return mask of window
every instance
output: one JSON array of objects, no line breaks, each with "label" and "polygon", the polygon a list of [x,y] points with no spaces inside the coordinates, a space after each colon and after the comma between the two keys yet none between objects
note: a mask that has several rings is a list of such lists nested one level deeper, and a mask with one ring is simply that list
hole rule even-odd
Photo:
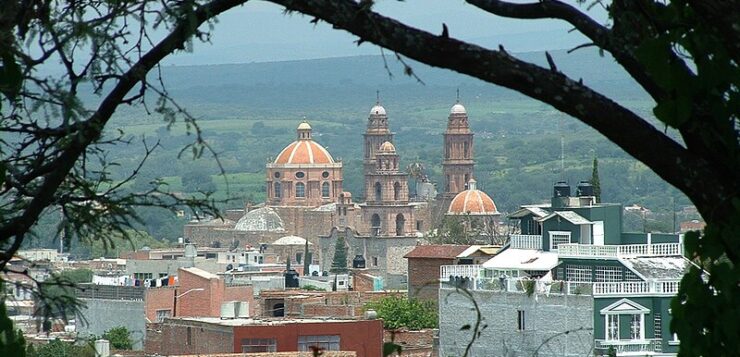
[{"label": "window", "polygon": [[319,335],[317,336],[298,336],[298,351],[311,351],[310,347],[317,347],[317,348],[329,351],[340,351],[340,335]]},{"label": "window", "polygon": [[373,214],[373,215],[371,219],[371,234],[374,236],[380,234],[381,224],[380,216],[377,214]]},{"label": "window", "polygon": [[281,184],[280,182],[275,182],[274,185],[274,197],[277,198],[281,198],[282,191]]},{"label": "window", "polygon": [[595,282],[618,282],[622,281],[621,274],[621,267],[612,267],[600,266],[595,268]]},{"label": "window", "polygon": [[571,232],[550,231],[550,250],[557,250],[560,244],[566,244],[570,243]]},{"label": "window", "polygon": [[249,338],[247,339],[242,339],[241,344],[243,353],[256,352],[276,352],[276,338],[267,338],[263,339],[257,338]]},{"label": "window", "polygon": [[592,276],[591,267],[587,266],[575,265],[570,265],[566,267],[566,280],[570,281],[581,282],[592,282]]},{"label": "window", "polygon": [[522,331],[524,331],[526,326],[525,323],[525,311],[523,310],[517,310],[517,330]]},{"label": "window", "polygon": [[405,235],[404,234],[405,219],[402,214],[398,214],[396,218],[396,235],[399,236]]},{"label": "window", "polygon": [[625,273],[625,281],[644,281],[639,277],[633,272],[629,270],[626,270]]},{"label": "window", "polygon": [[153,274],[151,273],[134,273],[134,279],[141,280],[151,279],[153,278]]},{"label": "window", "polygon": [[[463,143],[463,149],[464,153],[463,157],[466,159],[469,158],[469,145],[467,141],[466,141],[464,142]],[[466,181],[467,183],[467,180]]]},{"label": "window", "polygon": [[295,177],[299,179],[301,179],[305,177],[305,173],[300,171],[298,172],[296,172]]},{"label": "window", "polygon": [[645,315],[639,314],[631,315],[630,326],[630,338],[633,340],[637,340],[642,339],[642,320]]},{"label": "window", "polygon": [[324,171],[323,173],[322,171],[322,176],[323,178],[327,178],[329,177],[329,173],[328,171]]},{"label": "window", "polygon": [[187,327],[186,332],[186,345],[190,346],[191,344],[192,346],[192,332],[191,327]]},{"label": "window", "polygon": [[398,201],[399,200],[401,199],[401,186],[399,182],[395,182],[394,185],[394,200]]},{"label": "window", "polygon": [[417,231],[421,231],[422,229],[423,221],[419,220],[417,220],[416,223],[416,229]]},{"label": "window", "polygon": [[298,198],[304,198],[305,196],[305,184],[300,182],[296,184],[296,189],[295,196]]},{"label": "window", "polygon": [[330,186],[328,182],[324,182],[322,185],[322,197],[325,198],[326,198],[330,197]]},{"label": "window", "polygon": [[276,178],[280,178],[280,172],[275,172],[273,176]]},{"label": "window", "polygon": [[606,330],[606,340],[619,340],[619,315],[614,314],[605,315],[607,319]]},{"label": "window", "polygon": [[156,322],[163,322],[165,318],[167,318],[171,317],[171,310],[167,309],[163,310],[156,310]]},{"label": "window", "polygon": [[375,197],[375,201],[381,201],[382,199],[382,188],[380,182],[376,182],[374,186]]},{"label": "window", "polygon": [[377,267],[378,265],[378,258],[379,257],[375,256],[373,257],[372,258],[373,266]]}]

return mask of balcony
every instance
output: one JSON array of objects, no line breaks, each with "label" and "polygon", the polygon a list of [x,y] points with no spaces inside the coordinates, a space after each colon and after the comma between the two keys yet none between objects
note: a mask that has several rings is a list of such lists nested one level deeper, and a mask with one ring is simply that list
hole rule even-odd
[{"label": "balcony", "polygon": [[598,355],[606,356],[610,347],[613,348],[618,356],[640,356],[651,355],[655,353],[660,353],[662,350],[662,339],[649,339],[647,340],[595,340],[596,344],[595,349]]},{"label": "balcony", "polygon": [[510,247],[514,249],[521,249],[542,250],[542,241],[543,239],[541,235],[524,235],[514,234],[510,236]]},{"label": "balcony", "polygon": [[663,280],[659,281],[639,282],[599,282],[593,283],[593,296],[614,295],[631,295],[640,294],[663,295],[676,295],[678,292],[680,281],[678,280]]},{"label": "balcony", "polygon": [[683,245],[678,243],[643,244],[623,245],[589,245],[583,244],[571,243],[569,244],[562,244],[558,245],[558,254],[563,257],[619,258],[624,257],[670,256],[683,255]]}]

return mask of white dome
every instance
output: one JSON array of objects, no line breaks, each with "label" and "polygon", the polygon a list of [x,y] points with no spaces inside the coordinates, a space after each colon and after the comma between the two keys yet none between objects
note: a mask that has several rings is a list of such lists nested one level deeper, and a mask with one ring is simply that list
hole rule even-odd
[{"label": "white dome", "polygon": [[284,225],[282,220],[275,210],[269,207],[265,207],[257,209],[248,212],[238,220],[234,228],[235,230],[242,231],[259,231],[284,232]]},{"label": "white dome", "polygon": [[312,129],[310,125],[307,121],[302,121],[297,128],[297,130],[310,130]]},{"label": "white dome", "polygon": [[371,108],[370,115],[386,115],[386,111],[383,106],[377,104]]},{"label": "white dome", "polygon": [[[306,239],[296,236],[287,236],[280,238],[272,243],[272,245],[305,245],[306,243]],[[308,242],[309,245],[312,245],[312,243]]]},{"label": "white dome", "polygon": [[450,114],[466,114],[466,110],[464,106],[462,104],[458,103],[454,104],[456,105],[453,105],[450,111]]}]

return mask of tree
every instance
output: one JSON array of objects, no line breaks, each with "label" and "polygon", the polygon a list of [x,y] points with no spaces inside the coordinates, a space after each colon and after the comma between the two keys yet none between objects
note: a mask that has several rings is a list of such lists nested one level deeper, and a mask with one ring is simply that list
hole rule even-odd
[{"label": "tree", "polygon": [[593,160],[593,165],[592,174],[590,182],[593,187],[593,191],[594,195],[596,198],[596,202],[600,202],[601,200],[601,192],[599,175],[598,166],[598,160],[595,156]]},{"label": "tree", "polygon": [[740,315],[736,302],[740,296],[740,242],[736,238],[740,225],[740,120],[737,115],[740,110],[740,16],[738,1],[684,0],[663,1],[641,0],[615,0],[606,5],[597,0],[590,5],[605,5],[610,17],[608,26],[601,24],[576,7],[557,0],[517,3],[495,0],[471,0],[467,2],[491,14],[514,19],[557,19],[568,23],[590,41],[576,48],[595,47],[610,54],[655,102],[653,113],[665,130],[659,130],[649,119],[640,116],[583,83],[560,72],[554,59],[546,53],[548,69],[517,59],[500,46],[496,51],[450,37],[454,29],[435,35],[379,14],[371,10],[375,1],[329,0],[271,0],[289,10],[302,13],[358,36],[358,43],[371,42],[394,52],[404,65],[406,74],[414,76],[413,69],[404,62],[401,55],[429,65],[454,70],[516,91],[547,104],[591,126],[682,192],[691,200],[707,223],[705,231],[688,233],[685,238],[686,252],[700,267],[692,266],[681,282],[678,298],[673,299],[671,328],[681,340],[680,355],[735,355],[740,348],[740,331],[735,327]]},{"label": "tree", "polygon": [[335,246],[335,250],[331,267],[331,272],[336,273],[347,273],[347,250],[344,237],[340,235],[337,239]]},{"label": "tree", "polygon": [[188,171],[183,174],[181,178],[182,180],[183,189],[188,192],[212,192],[216,190],[216,186],[211,175],[204,170],[200,169],[193,169],[195,170]]},{"label": "tree", "polygon": [[[555,0],[514,3],[496,0],[467,0],[473,5],[494,15],[518,19],[555,19],[565,21],[590,40],[578,48],[593,47],[610,54],[652,98],[661,128],[581,82],[558,71],[556,61],[547,54],[548,69],[519,60],[501,47],[493,50],[455,39],[453,28],[438,36],[373,12],[373,0],[269,0],[285,7],[288,12],[299,12],[360,37],[357,44],[368,41],[395,52],[409,76],[415,73],[401,55],[430,65],[454,70],[516,91],[547,104],[591,126],[689,197],[707,223],[706,230],[685,235],[686,251],[708,275],[692,265],[672,306],[672,327],[681,340],[681,355],[731,355],[740,349],[737,326],[740,314],[735,303],[740,295],[740,242],[735,238],[740,230],[740,141],[738,137],[740,35],[738,1],[694,0],[615,0],[606,6],[610,16],[608,26],[597,22],[577,7]],[[178,1],[128,1],[108,2],[83,1],[66,3],[6,1],[0,16],[0,79],[1,131],[13,136],[0,144],[1,207],[0,212],[0,268],[4,269],[42,214],[53,206],[63,207],[64,226],[81,238],[101,231],[122,230],[137,218],[132,207],[139,205],[175,206],[160,199],[173,198],[179,204],[208,207],[199,200],[185,200],[156,186],[144,192],[123,195],[118,184],[110,181],[105,148],[123,140],[102,135],[112,115],[120,105],[146,104],[147,93],[157,96],[155,110],[170,124],[182,118],[197,135],[192,147],[195,157],[208,149],[193,118],[147,75],[166,56],[179,49],[184,49],[193,38],[208,40],[208,33],[198,28],[246,0]],[[38,69],[52,61],[61,61],[66,71],[61,77],[43,76]],[[79,92],[93,87],[95,108],[87,109]],[[150,34],[150,23],[167,33],[156,43]],[[147,154],[157,146],[147,145]]]},{"label": "tree", "polygon": [[436,328],[438,319],[434,303],[430,301],[423,301],[398,295],[390,295],[375,301],[370,302],[365,305],[366,310],[371,309],[376,311],[379,318],[383,320],[384,329],[395,329],[406,328],[412,330],[418,330],[428,328]]},{"label": "tree", "polygon": [[113,349],[122,350],[130,350],[134,347],[131,338],[130,333],[126,327],[121,326],[113,328],[107,331],[103,334],[102,338],[108,340],[110,344]]}]

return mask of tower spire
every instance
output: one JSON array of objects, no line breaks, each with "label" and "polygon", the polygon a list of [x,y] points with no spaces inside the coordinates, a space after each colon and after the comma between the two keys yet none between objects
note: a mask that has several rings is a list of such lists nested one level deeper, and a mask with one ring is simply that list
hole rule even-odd
[{"label": "tower spire", "polygon": [[460,101],[460,95],[459,86],[456,90],[456,103],[459,103]]},{"label": "tower spire", "polygon": [[380,103],[380,101],[379,90],[376,90],[376,104],[379,105]]}]

